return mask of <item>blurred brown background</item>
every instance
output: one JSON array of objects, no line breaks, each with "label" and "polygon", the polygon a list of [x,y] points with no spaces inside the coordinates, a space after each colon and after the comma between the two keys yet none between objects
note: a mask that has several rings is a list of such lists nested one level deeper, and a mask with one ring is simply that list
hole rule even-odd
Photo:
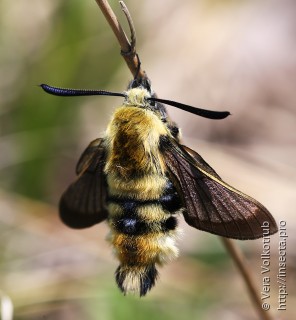
[{"label": "blurred brown background", "polygon": [[[105,238],[108,232],[106,225],[102,224],[86,230],[69,230],[57,218],[57,205],[60,195],[74,177],[74,168],[79,155],[90,141],[102,135],[114,108],[122,102],[118,97],[100,97],[62,98],[46,95],[37,85],[43,82],[58,86],[123,91],[131,77],[120,55],[116,40],[94,0],[83,1],[41,0],[17,1],[1,0],[0,5],[0,116],[1,125],[0,150],[0,295],[10,297],[14,307],[14,319],[131,319],[203,319],[257,319],[241,278],[217,237],[192,229],[179,219],[185,234],[179,242],[180,258],[161,269],[160,280],[148,296],[141,299],[132,296],[124,297],[117,290],[113,276],[117,263]],[[130,1],[126,0],[137,30],[138,48],[143,67],[147,72],[159,97],[215,110],[229,110],[233,115],[222,121],[209,121],[168,106],[169,115],[182,127],[184,143],[199,152],[227,182],[259,200],[272,212],[277,221],[287,220],[288,244],[288,259],[287,276],[288,286],[287,311],[277,311],[278,287],[276,280],[278,269],[278,235],[272,236],[271,295],[269,300],[275,319],[291,319],[295,300],[295,261],[296,223],[294,218],[296,198],[296,2],[292,0],[277,0],[247,1],[242,0]],[[248,258],[260,292],[262,288],[261,262],[262,240],[239,242]],[[117,1],[109,1],[125,27],[126,23]]]}]

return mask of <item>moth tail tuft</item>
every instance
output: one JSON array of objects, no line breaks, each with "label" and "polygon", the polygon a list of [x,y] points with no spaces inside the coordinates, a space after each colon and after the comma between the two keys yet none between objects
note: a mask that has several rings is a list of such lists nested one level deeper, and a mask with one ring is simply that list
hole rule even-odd
[{"label": "moth tail tuft", "polygon": [[154,264],[149,264],[151,265],[140,266],[120,265],[117,269],[115,273],[116,280],[117,284],[120,289],[124,294],[131,293],[139,294],[139,296],[145,296],[148,291],[154,286],[158,275],[158,272]]}]

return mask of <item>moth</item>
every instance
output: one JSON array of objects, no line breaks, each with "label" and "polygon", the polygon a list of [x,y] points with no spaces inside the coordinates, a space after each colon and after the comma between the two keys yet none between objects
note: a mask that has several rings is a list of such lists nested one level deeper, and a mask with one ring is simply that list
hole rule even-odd
[{"label": "moth", "polygon": [[124,294],[132,292],[144,296],[154,285],[158,275],[156,265],[161,265],[177,257],[178,253],[175,243],[178,233],[177,217],[182,214],[191,227],[224,237],[243,240],[263,237],[262,224],[267,221],[270,227],[270,235],[278,231],[275,220],[266,208],[256,200],[225,183],[221,178],[200,155],[193,150],[181,144],[179,128],[168,116],[164,103],[209,119],[222,119],[227,117],[229,113],[201,109],[176,102],[157,98],[151,87],[149,79],[133,79],[124,93],[116,93],[98,90],[63,89],[42,84],[41,87],[48,93],[60,96],[102,95],[119,96],[124,98],[122,105],[116,109],[107,127],[104,137],[92,141],[80,157],[76,169],[77,178],[62,195],[59,206],[60,219],[68,226],[74,228],[88,228],[107,219],[110,229],[109,238],[120,264],[115,273],[116,282]]}]

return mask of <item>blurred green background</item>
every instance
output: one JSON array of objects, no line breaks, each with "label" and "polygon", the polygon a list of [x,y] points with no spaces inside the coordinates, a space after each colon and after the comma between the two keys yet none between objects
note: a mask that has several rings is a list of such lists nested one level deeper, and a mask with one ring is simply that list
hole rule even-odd
[{"label": "blurred green background", "polygon": [[[121,295],[116,286],[113,275],[117,263],[105,238],[109,231],[104,224],[85,230],[70,230],[59,221],[57,214],[57,203],[62,192],[74,178],[74,168],[79,155],[90,141],[102,135],[114,108],[122,103],[119,97],[92,97],[60,98],[45,94],[37,85],[43,83],[64,87],[101,89],[122,92],[132,77],[119,53],[120,49],[113,34],[94,0],[83,1],[41,0],[17,1],[1,0],[0,5],[0,153],[0,295],[10,297],[14,307],[14,319],[84,319],[123,320],[132,318],[143,319],[257,319],[241,278],[217,237],[192,229],[179,219],[184,233],[179,242],[180,258],[161,269],[160,278],[155,288],[144,298]],[[239,0],[133,1],[126,1],[136,26],[139,53],[143,67],[147,72],[159,97],[217,110],[228,110],[233,114],[229,119],[219,122],[202,119],[169,107],[168,112],[183,130],[183,141],[202,155],[226,181],[264,203],[278,220],[287,220],[289,238],[287,280],[295,278],[296,258],[292,248],[296,241],[295,230],[296,171],[295,167],[296,145],[296,3],[292,0],[243,1]],[[295,286],[288,288],[287,312],[277,312],[278,235],[272,237],[271,296],[271,309],[276,318],[292,319],[292,306],[295,302]],[[261,261],[262,241],[239,242],[248,257],[260,292],[262,288]],[[117,1],[109,1],[125,28],[126,22]]]}]

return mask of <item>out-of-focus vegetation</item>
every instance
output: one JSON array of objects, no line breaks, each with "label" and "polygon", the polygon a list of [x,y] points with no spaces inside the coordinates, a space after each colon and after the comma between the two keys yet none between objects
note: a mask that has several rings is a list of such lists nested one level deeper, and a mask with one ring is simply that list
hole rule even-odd
[{"label": "out-of-focus vegetation", "polygon": [[[117,264],[105,239],[108,231],[104,224],[85,230],[71,230],[62,225],[57,216],[57,204],[61,193],[74,177],[74,168],[79,155],[90,140],[102,136],[113,109],[121,102],[120,98],[104,97],[59,98],[47,95],[37,86],[43,82],[61,87],[94,88],[123,92],[131,76],[119,53],[119,46],[94,0],[80,1],[44,0],[16,1],[2,0],[0,4],[0,175],[0,291],[11,299],[14,306],[14,319],[90,319],[123,320],[133,318],[144,319],[257,319],[243,284],[217,237],[194,230],[180,221],[184,234],[179,242],[181,258],[160,270],[160,278],[155,288],[144,298],[121,295],[116,287],[113,274]],[[296,179],[295,161],[296,95],[295,91],[296,69],[296,6],[294,0],[238,1],[194,1],[150,1],[126,1],[137,28],[138,49],[143,65],[160,97],[199,106],[220,110],[228,109],[233,114],[231,118],[221,122],[195,118],[181,110],[168,109],[171,115],[183,129],[184,143],[194,148],[230,183],[261,201],[269,208],[277,220],[287,220],[289,235],[287,281],[295,278],[295,254],[291,249],[295,242],[295,215]],[[296,288],[288,287],[287,312],[277,312],[277,235],[272,238],[271,295],[271,308],[276,316],[291,320]],[[258,240],[243,242],[243,247],[251,261],[253,272],[258,282],[258,290],[262,290],[261,260],[262,242]],[[117,0],[109,2],[126,25]]]}]

